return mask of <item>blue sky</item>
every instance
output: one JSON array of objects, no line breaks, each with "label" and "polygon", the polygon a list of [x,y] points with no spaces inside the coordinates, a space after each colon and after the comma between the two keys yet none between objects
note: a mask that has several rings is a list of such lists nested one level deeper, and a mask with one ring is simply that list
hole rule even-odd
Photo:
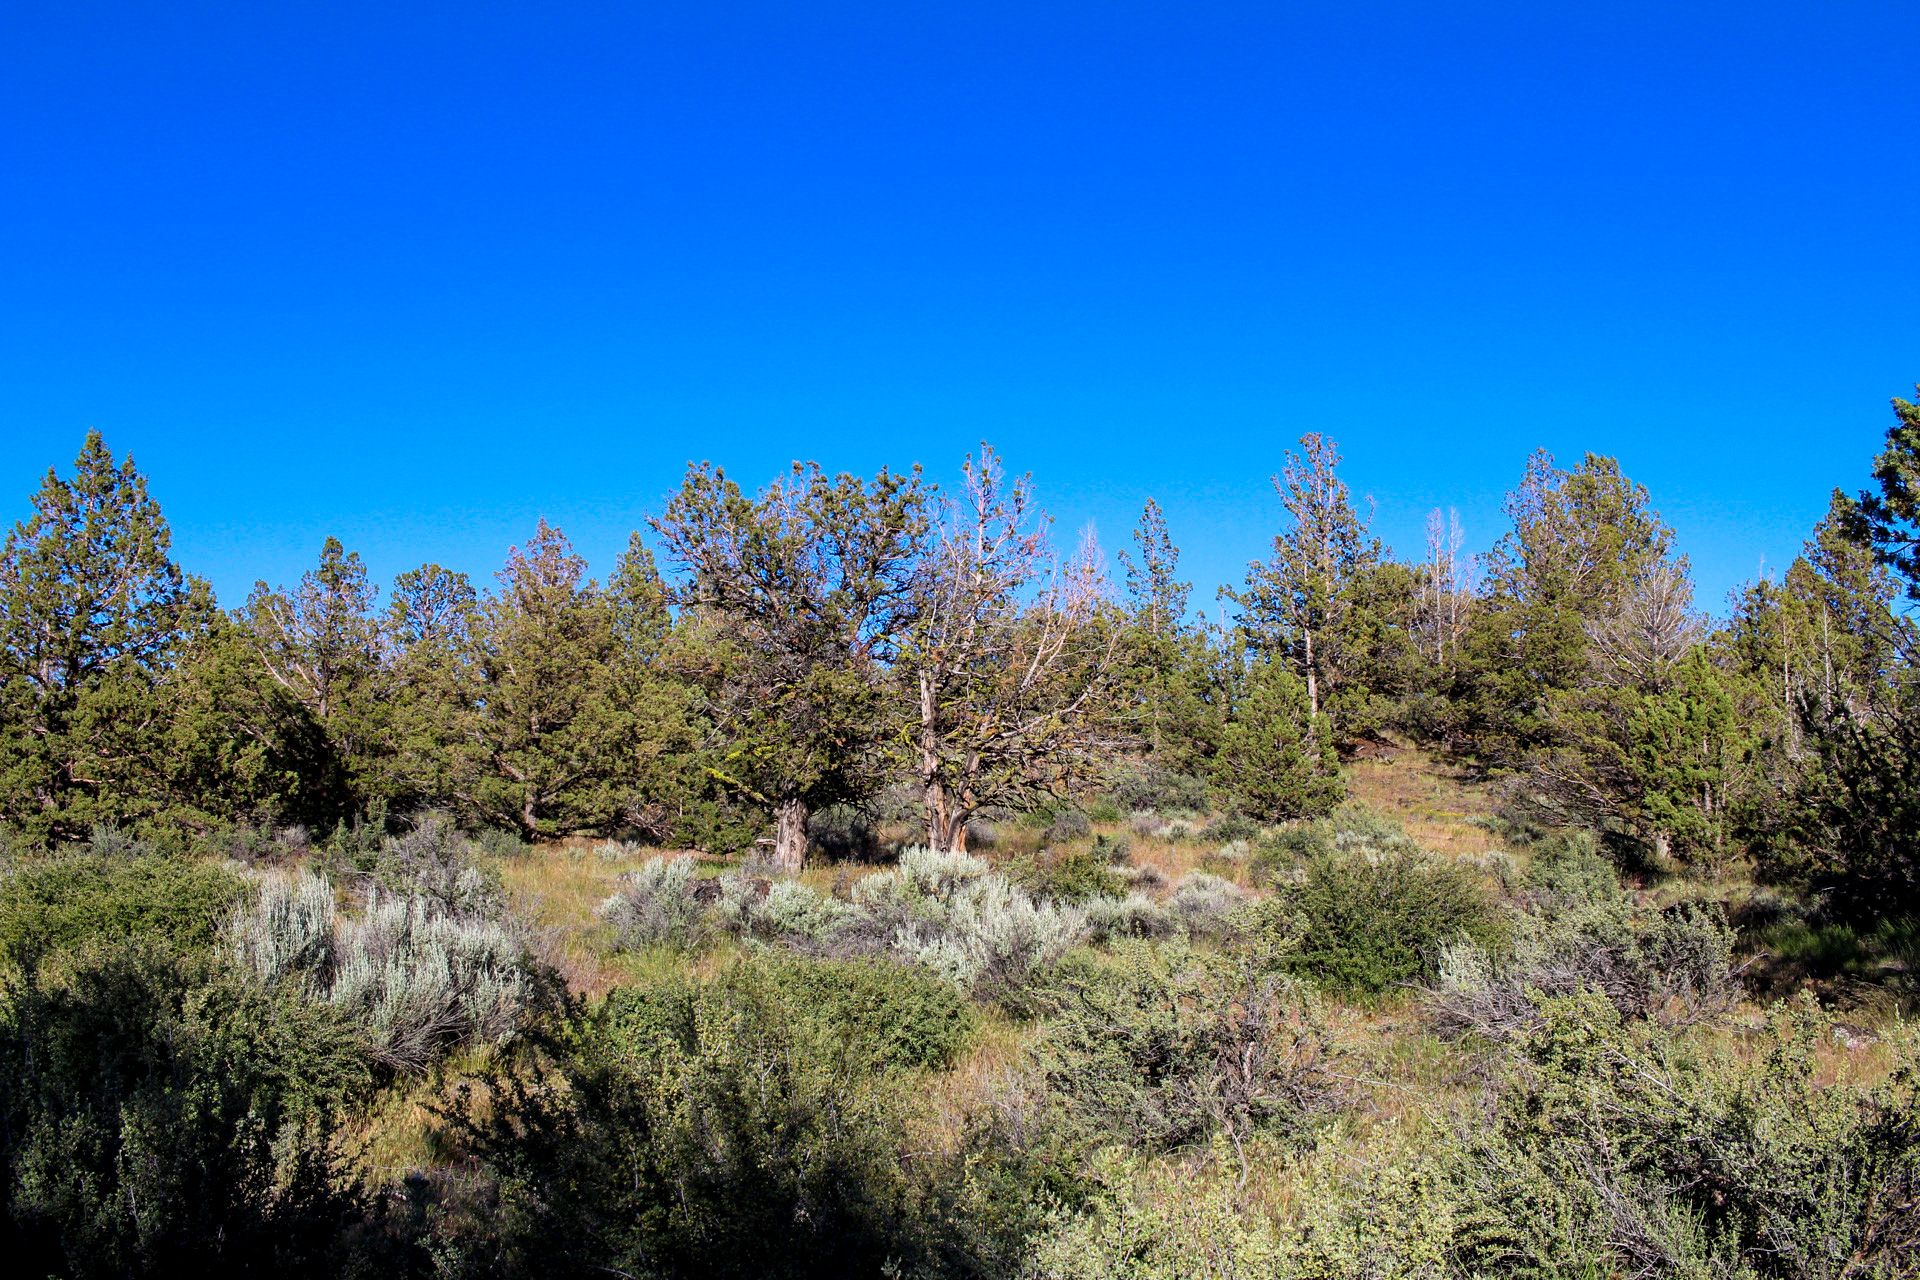
[{"label": "blue sky", "polygon": [[1834,485],[1859,487],[1897,396],[1920,380],[1920,100],[1911,71],[1920,11],[1915,4],[1049,4],[105,5],[22,1],[0,11],[0,505],[12,520],[47,465],[68,464],[88,426],[139,458],[173,523],[179,558],[236,604],[254,578],[293,580],[335,532],[382,577],[431,559],[486,576],[541,515],[563,526],[600,571],[695,458],[757,484],[796,456],[859,471],[920,461],[943,480],[981,438],[1034,476],[1066,535],[1090,520],[1117,550],[1145,496],[1161,500],[1203,598],[1262,551],[1279,518],[1267,478],[1302,431],[1333,435],[1392,545],[1413,553],[1427,509],[1455,505],[1478,546],[1500,533],[1499,503],[1532,448],[1615,453],[1679,531],[1707,603],[1795,551]]}]

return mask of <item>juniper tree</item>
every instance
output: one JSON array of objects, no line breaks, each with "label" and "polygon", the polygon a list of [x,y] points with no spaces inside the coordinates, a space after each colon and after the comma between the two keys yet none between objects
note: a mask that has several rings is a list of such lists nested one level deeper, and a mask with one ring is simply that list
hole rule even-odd
[{"label": "juniper tree", "polygon": [[916,580],[913,625],[897,666],[918,715],[909,733],[931,848],[965,850],[968,821],[986,805],[1023,803],[1058,792],[1092,769],[1113,738],[1110,701],[1118,668],[1119,632],[1107,604],[1098,550],[1089,539],[1064,563],[1056,559],[1028,476],[1009,483],[997,454],[985,447],[964,465],[962,490],[945,504],[932,546]]},{"label": "juniper tree", "polygon": [[1872,548],[1879,562],[1896,572],[1905,583],[1907,599],[1920,602],[1920,405],[1894,397],[1892,403],[1897,421],[1888,431],[1885,449],[1876,457],[1873,472],[1879,491],[1863,491],[1848,530],[1856,540]]},{"label": "juniper tree", "polygon": [[382,661],[379,620],[375,612],[377,596],[358,553],[348,552],[336,537],[327,537],[317,564],[289,591],[257,581],[238,617],[257,654],[264,675],[302,707],[329,740],[349,792],[335,798],[336,818],[344,817],[375,796],[391,799],[378,773],[389,741],[385,723],[389,702]]},{"label": "juniper tree", "polygon": [[1276,822],[1324,814],[1337,806],[1345,793],[1337,759],[1327,745],[1331,731],[1325,715],[1314,715],[1304,682],[1282,661],[1264,658],[1251,664],[1225,725],[1214,765],[1214,784],[1232,806],[1263,821]]},{"label": "juniper tree", "polygon": [[481,617],[479,597],[467,575],[430,563],[396,576],[381,630],[391,696],[387,722],[399,799],[410,806],[449,803],[457,792],[457,764],[467,729],[465,715]]},{"label": "juniper tree", "polygon": [[1468,732],[1474,748],[1485,760],[1519,768],[1528,752],[1550,741],[1549,694],[1583,687],[1588,678],[1588,627],[1615,612],[1635,582],[1668,557],[1672,533],[1650,505],[1646,490],[1623,475],[1616,460],[1589,453],[1573,471],[1560,469],[1544,450],[1530,457],[1520,486],[1507,498],[1506,512],[1514,525],[1486,557],[1487,595],[1468,628],[1462,675]]},{"label": "juniper tree", "polygon": [[76,838],[94,822],[132,818],[152,810],[164,728],[162,687],[184,643],[211,609],[205,585],[189,582],[171,558],[169,525],[130,456],[117,463],[98,431],[88,432],[69,480],[51,469],[32,499],[33,515],[13,526],[0,550],[0,721],[0,815],[38,837]]},{"label": "juniper tree", "polygon": [[614,810],[631,720],[614,695],[618,653],[613,611],[564,535],[542,520],[525,546],[511,549],[496,591],[482,601],[474,621],[471,658],[463,670],[458,725],[456,796],[483,818],[516,826],[529,838],[607,824]]},{"label": "juniper tree", "polygon": [[1161,507],[1149,498],[1132,535],[1139,557],[1123,551],[1119,557],[1126,571],[1127,609],[1118,683],[1136,729],[1156,765],[1180,775],[1202,771],[1217,739],[1220,683],[1219,658],[1204,629],[1189,622],[1187,611],[1191,586],[1179,577],[1179,548],[1172,542]]},{"label": "juniper tree", "polygon": [[920,475],[881,471],[870,481],[846,474],[830,477],[813,463],[795,463],[788,474],[751,498],[717,467],[690,466],[681,489],[651,524],[669,561],[684,575],[670,594],[701,637],[691,669],[704,693],[703,709],[719,737],[707,768],[728,787],[772,810],[775,820],[775,860],[793,870],[804,861],[810,813],[825,805],[866,796],[882,775],[894,714],[884,675],[912,606],[910,578],[927,526]]}]

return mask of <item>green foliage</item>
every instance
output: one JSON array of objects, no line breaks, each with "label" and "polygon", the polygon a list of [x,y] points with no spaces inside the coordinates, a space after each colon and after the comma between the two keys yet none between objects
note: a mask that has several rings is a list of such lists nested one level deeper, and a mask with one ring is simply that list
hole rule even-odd
[{"label": "green foliage", "polygon": [[345,1104],[363,1095],[369,1078],[350,1027],[337,1014],[206,974],[203,966],[142,942],[94,947],[36,973],[0,1010],[0,1150],[10,1265],[34,1275],[225,1274],[339,1275],[353,1271],[368,1242],[359,1225],[376,1219],[373,1203],[341,1168],[330,1134]]},{"label": "green foliage", "polygon": [[1552,833],[1532,845],[1527,884],[1530,889],[1551,903],[1614,902],[1623,896],[1617,869],[1602,851],[1596,834],[1590,830],[1572,830]]},{"label": "green foliage", "polygon": [[1025,1274],[1033,1280],[1187,1280],[1195,1276],[1281,1280],[1424,1280],[1458,1274],[1450,1265],[1459,1210],[1454,1187],[1431,1161],[1410,1160],[1352,1168],[1331,1157],[1314,1157],[1299,1168],[1298,1208],[1291,1218],[1279,1219],[1238,1191],[1233,1179],[1212,1168],[1107,1156],[1095,1164],[1096,1189],[1078,1213],[1056,1213],[1047,1231],[1035,1239]]},{"label": "green foliage", "polygon": [[1603,997],[1590,993],[1542,1002],[1542,1020],[1491,1124],[1464,1134],[1459,1175],[1467,1206],[1456,1247],[1462,1266],[1520,1277],[1640,1269],[1649,1274],[1757,1277],[1897,1276],[1907,1272],[1920,1237],[1912,1196],[1920,1181],[1920,1096],[1911,1043],[1900,1047],[1900,1069],[1881,1086],[1821,1084],[1816,1053],[1832,1026],[1809,1002],[1774,1014],[1767,1049],[1756,1056],[1703,1052],[1683,1040],[1633,1034]]},{"label": "green foliage", "polygon": [[1258,662],[1251,668],[1224,732],[1214,766],[1216,786],[1236,807],[1265,821],[1282,821],[1328,813],[1341,801],[1345,788],[1331,743],[1332,729],[1326,718],[1312,714],[1303,681],[1277,662]]},{"label": "green foliage", "polygon": [[1067,849],[1052,848],[1020,863],[1014,872],[1020,883],[1038,897],[1083,904],[1096,897],[1116,897],[1125,892],[1125,881],[1115,872],[1108,850],[1100,847],[1079,846]]},{"label": "green foliage", "polygon": [[146,854],[128,857],[89,852],[15,864],[0,872],[0,967],[32,968],[48,955],[93,941],[137,939],[175,950],[195,950],[210,946],[220,917],[243,896],[246,887],[239,877],[217,865]]},{"label": "green foliage", "polygon": [[[1240,624],[1263,661],[1298,680],[1304,721],[1331,715],[1337,706],[1364,707],[1368,696],[1362,679],[1370,659],[1368,637],[1378,620],[1367,606],[1368,586],[1385,552],[1380,542],[1368,534],[1368,520],[1354,507],[1348,487],[1336,474],[1340,459],[1337,444],[1315,432],[1300,438],[1301,453],[1288,452],[1282,473],[1272,481],[1287,513],[1289,526],[1274,538],[1270,559],[1250,565],[1245,589],[1232,595],[1241,612]],[[1350,732],[1348,724],[1329,721],[1319,740],[1323,751],[1331,750],[1331,731]]]},{"label": "green foliage", "polygon": [[1618,893],[1611,897],[1546,899],[1537,911],[1518,915],[1499,950],[1464,938],[1442,948],[1437,978],[1428,998],[1435,1025],[1446,1035],[1473,1033],[1489,1039],[1512,1039],[1538,1025],[1538,997],[1596,993],[1607,999],[1624,1019],[1651,1019],[1668,1026],[1697,1023],[1726,1011],[1741,994],[1733,960],[1734,934],[1718,906],[1685,903],[1663,910],[1635,909]]},{"label": "green foliage", "polygon": [[96,430],[88,433],[69,480],[50,470],[32,500],[34,515],[14,526],[0,546],[0,726],[0,818],[38,839],[78,839],[91,825],[149,818],[165,811],[163,679],[180,650],[205,617],[210,603],[203,583],[189,582],[170,558],[170,529],[130,458],[117,463]]},{"label": "green foliage", "polygon": [[1040,1003],[1048,1016],[1032,1052],[1050,1093],[1095,1140],[1118,1139],[1142,1151],[1163,1152],[1203,1143],[1219,1132],[1239,1148],[1259,1129],[1298,1126],[1330,1102],[1330,1082],[1323,1072],[1327,1045],[1307,1003],[1281,979],[1178,944],[1123,942],[1107,958],[1081,953],[1065,963]]},{"label": "green foliage", "polygon": [[1571,471],[1560,468],[1542,451],[1529,459],[1522,481],[1505,505],[1513,526],[1486,558],[1489,593],[1469,624],[1462,660],[1464,726],[1480,756],[1517,769],[1531,752],[1553,741],[1544,694],[1580,689],[1588,679],[1588,627],[1613,615],[1630,593],[1631,584],[1667,559],[1673,533],[1650,507],[1647,491],[1623,475],[1616,459],[1589,454]]},{"label": "green foliage", "polygon": [[[736,1277],[831,1277],[920,1271],[938,1255],[945,1228],[934,1211],[933,1168],[904,1158],[913,1096],[885,1059],[854,1039],[853,1025],[886,1013],[867,978],[853,978],[825,1015],[812,998],[840,977],[798,978],[786,967],[743,961],[702,983],[676,979],[661,987],[616,994],[596,1015],[579,1023],[547,1071],[565,1083],[552,1091],[521,1077],[501,1076],[492,1087],[492,1105],[473,1113],[498,1119],[468,1126],[468,1142],[497,1188],[498,1264],[513,1272]],[[944,1031],[894,1048],[910,1057],[936,1049]]]},{"label": "green foliage", "polygon": [[877,780],[884,744],[897,712],[874,665],[895,651],[905,619],[914,557],[927,528],[926,496],[917,473],[905,477],[883,470],[869,482],[846,474],[830,477],[816,465],[795,463],[790,473],[753,498],[711,465],[690,466],[681,489],[651,524],[669,559],[686,574],[672,598],[692,615],[702,643],[689,655],[703,696],[703,711],[727,741],[721,758],[710,767],[722,784],[776,811],[776,856],[792,870],[803,861],[809,811],[867,795]]},{"label": "green foliage", "polygon": [[1343,848],[1313,852],[1307,857],[1297,882],[1281,884],[1272,898],[1256,907],[1253,918],[1257,944],[1280,956],[1284,968],[1340,993],[1374,997],[1432,976],[1444,944],[1461,936],[1492,942],[1501,932],[1488,895],[1470,870],[1423,853],[1401,836],[1383,846],[1351,841]]},{"label": "green foliage", "polygon": [[1112,778],[1110,796],[1117,809],[1129,813],[1174,813],[1204,811],[1210,801],[1205,777],[1177,773],[1152,763],[1121,770]]},{"label": "green foliage", "polygon": [[734,963],[709,984],[677,982],[621,993],[610,1000],[604,1015],[626,1035],[654,1034],[691,1038],[702,1003],[727,998],[729,993],[749,991],[784,1010],[789,1017],[807,1021],[832,1050],[831,1057],[865,1072],[939,1069],[950,1065],[968,1042],[976,1020],[971,1006],[951,984],[896,961],[875,958],[813,959],[767,953]]},{"label": "green foliage", "polygon": [[1875,459],[1873,473],[1879,491],[1862,493],[1850,531],[1856,540],[1870,546],[1877,560],[1905,580],[1908,599],[1920,601],[1920,405],[1897,398],[1892,401],[1897,421],[1888,429],[1885,448]]}]

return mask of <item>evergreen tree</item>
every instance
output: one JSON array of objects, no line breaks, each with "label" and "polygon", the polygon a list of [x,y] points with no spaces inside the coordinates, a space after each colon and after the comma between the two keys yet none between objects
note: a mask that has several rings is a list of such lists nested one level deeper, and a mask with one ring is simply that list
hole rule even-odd
[{"label": "evergreen tree", "polygon": [[0,771],[0,816],[40,838],[77,839],[94,823],[149,817],[159,803],[158,783],[164,734],[162,686],[186,641],[210,612],[211,600],[203,585],[188,582],[170,557],[170,531],[130,456],[118,464],[96,430],[88,434],[69,480],[50,470],[32,501],[34,514],[13,527],[0,550]]},{"label": "evergreen tree", "polygon": [[1139,554],[1120,553],[1126,573],[1128,612],[1124,623],[1123,668],[1118,677],[1139,734],[1156,766],[1177,775],[1203,774],[1218,737],[1221,678],[1218,656],[1204,629],[1193,625],[1187,615],[1190,585],[1178,577],[1179,550],[1172,541],[1160,506],[1149,498],[1132,536]]},{"label": "evergreen tree", "polygon": [[585,574],[585,564],[562,533],[542,520],[524,548],[513,548],[498,576],[499,590],[481,603],[473,623],[472,658],[462,669],[456,796],[483,819],[518,828],[527,839],[611,824],[621,806],[621,780],[632,728],[631,714],[615,697],[619,653],[613,608]]},{"label": "evergreen tree", "polygon": [[336,821],[356,812],[371,798],[391,799],[391,788],[383,774],[388,736],[385,721],[389,705],[375,604],[378,596],[357,553],[348,552],[336,537],[326,538],[317,564],[292,591],[277,590],[257,581],[239,618],[267,677],[298,704],[325,735],[337,762],[328,772],[340,780],[340,791],[327,799]]},{"label": "evergreen tree", "polygon": [[652,552],[635,532],[609,580],[606,595],[615,636],[611,695],[631,721],[618,786],[621,826],[660,843],[672,839],[704,843],[715,837],[715,814],[710,775],[693,767],[702,752],[694,691],[677,670],[680,636],[671,614],[669,590],[657,568]]},{"label": "evergreen tree", "polygon": [[1214,783],[1231,805],[1262,820],[1272,822],[1315,816],[1331,811],[1345,795],[1337,759],[1328,745],[1332,732],[1326,716],[1314,714],[1304,682],[1279,659],[1262,659],[1251,664],[1225,727],[1214,763]]},{"label": "evergreen tree", "polygon": [[392,752],[395,800],[406,808],[452,804],[461,787],[457,765],[463,752],[471,749],[466,742],[468,699],[475,686],[480,598],[466,575],[431,563],[396,576],[382,628],[390,698],[386,725]]},{"label": "evergreen tree", "polygon": [[817,465],[795,463],[789,474],[751,499],[716,467],[690,467],[683,486],[652,525],[670,560],[686,575],[672,596],[689,614],[692,669],[705,694],[704,713],[719,735],[709,766],[716,778],[775,814],[775,861],[796,869],[804,859],[810,813],[830,803],[865,798],[881,777],[895,709],[883,676],[911,609],[910,578],[926,527],[925,495],[918,476],[881,471],[870,482],[845,474],[830,478]]},{"label": "evergreen tree", "polygon": [[1633,586],[1667,558],[1672,532],[1650,507],[1646,490],[1623,476],[1615,459],[1590,454],[1571,472],[1556,467],[1550,455],[1539,451],[1530,459],[1520,486],[1507,498],[1506,511],[1514,526],[1487,556],[1488,592],[1468,627],[1459,695],[1468,708],[1464,727],[1474,750],[1490,763],[1507,768],[1523,768],[1529,753],[1552,743],[1552,694],[1582,688],[1590,677],[1588,631],[1618,611]]},{"label": "evergreen tree", "polygon": [[1897,421],[1888,431],[1886,446],[1876,458],[1873,471],[1879,492],[1863,491],[1849,531],[1855,540],[1872,548],[1878,561],[1902,577],[1908,600],[1920,601],[1920,405],[1897,398],[1892,401]]},{"label": "evergreen tree", "polygon": [[1250,565],[1244,590],[1230,594],[1241,610],[1240,621],[1258,654],[1282,661],[1303,681],[1312,716],[1331,713],[1340,732],[1343,703],[1364,702],[1364,695],[1342,699],[1365,657],[1360,586],[1383,558],[1382,545],[1368,534],[1366,518],[1354,507],[1347,485],[1336,475],[1340,456],[1335,443],[1315,433],[1301,437],[1299,454],[1289,452],[1280,475],[1272,481],[1290,520],[1287,528],[1274,539],[1271,558]]}]

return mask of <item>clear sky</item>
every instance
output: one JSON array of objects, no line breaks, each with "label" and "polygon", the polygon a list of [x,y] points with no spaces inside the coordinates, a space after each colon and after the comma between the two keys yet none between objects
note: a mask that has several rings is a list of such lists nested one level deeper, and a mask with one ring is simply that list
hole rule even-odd
[{"label": "clear sky", "polygon": [[292,581],[336,532],[383,577],[431,558],[485,577],[542,514],[566,529],[600,572],[694,458],[758,484],[794,457],[860,471],[921,461],[940,479],[983,437],[1034,476],[1066,535],[1090,520],[1117,550],[1146,495],[1162,501],[1201,598],[1262,552],[1279,516],[1267,479],[1302,431],[1331,434],[1391,544],[1412,553],[1429,507],[1458,506],[1475,545],[1499,535],[1499,502],[1532,448],[1616,453],[1678,530],[1710,607],[1738,582],[1790,558],[1836,484],[1858,488],[1898,396],[1920,379],[1919,3],[1745,3],[911,4],[102,4],[16,0],[0,8],[0,513],[12,521],[48,464],[68,465],[89,426],[140,460],[173,524],[179,558],[236,604],[255,577]]}]

